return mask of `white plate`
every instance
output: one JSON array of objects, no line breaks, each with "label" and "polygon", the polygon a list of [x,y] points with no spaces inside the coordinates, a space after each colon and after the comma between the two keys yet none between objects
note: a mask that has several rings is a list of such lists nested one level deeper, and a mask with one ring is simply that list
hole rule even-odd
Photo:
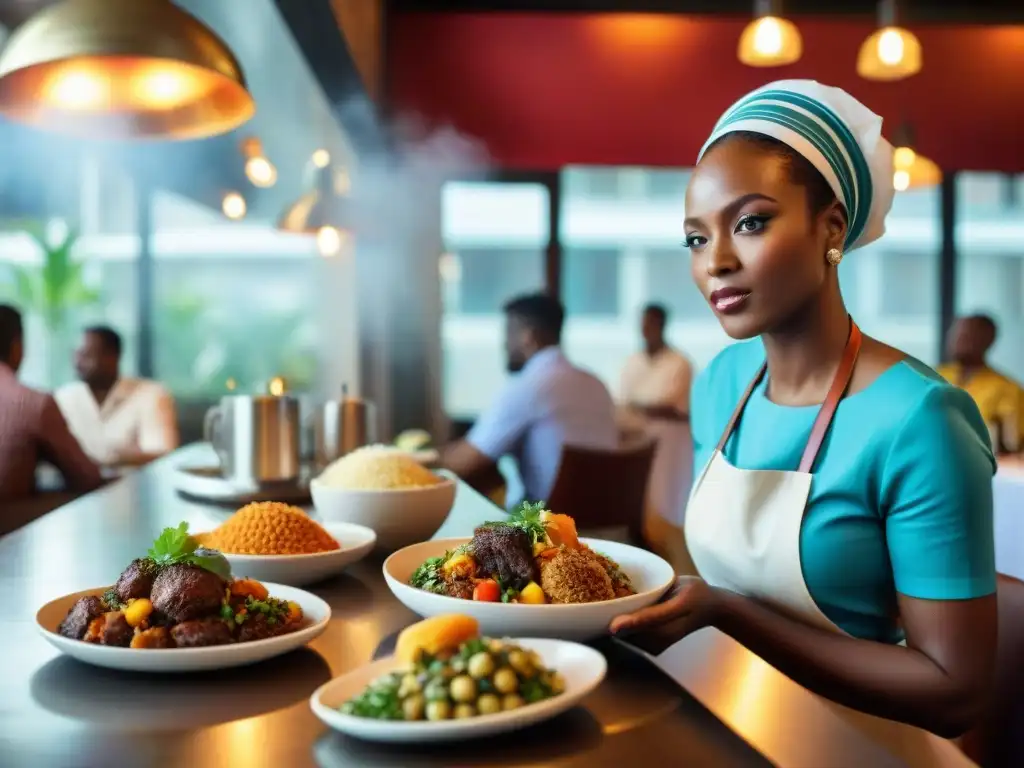
[{"label": "white plate", "polygon": [[423,617],[452,613],[466,614],[478,620],[482,634],[494,636],[552,637],[570,640],[587,640],[606,634],[611,620],[618,615],[632,612],[656,603],[675,581],[676,575],[672,566],[656,554],[622,543],[584,538],[580,540],[597,552],[614,560],[629,577],[638,594],[607,601],[578,604],[551,604],[535,605],[480,602],[439,595],[409,586],[410,575],[425,561],[468,542],[470,538],[452,538],[427,541],[404,548],[391,555],[383,564],[384,579],[396,597],[411,610]]},{"label": "white plate", "polygon": [[77,599],[88,596],[101,596],[109,587],[87,590],[59,598],[44,605],[36,615],[37,628],[48,642],[63,653],[85,663],[107,668],[143,672],[166,673],[196,672],[241,666],[265,660],[304,646],[324,632],[331,618],[331,609],[327,603],[308,592],[280,584],[263,583],[272,597],[297,602],[304,612],[304,626],[295,632],[263,640],[200,648],[138,649],[103,646],[63,637],[57,633],[57,628]]},{"label": "white plate", "polygon": [[340,543],[341,549],[322,553],[291,555],[255,555],[222,553],[229,563],[235,578],[249,577],[257,580],[297,586],[315,583],[339,573],[346,567],[360,560],[373,550],[378,536],[373,530],[364,526],[337,522],[325,522],[320,525]]},{"label": "white plate", "polygon": [[595,689],[605,677],[607,664],[602,654],[591,648],[576,643],[549,639],[515,639],[507,641],[540,654],[545,666],[561,674],[566,684],[565,692],[554,697],[510,711],[457,720],[409,722],[377,720],[340,713],[339,709],[346,701],[358,695],[376,678],[404,666],[393,656],[371,663],[324,684],[310,697],[312,711],[328,726],[347,735],[371,741],[402,743],[439,742],[482,737],[518,729],[552,718],[570,709]]},{"label": "white plate", "polygon": [[269,483],[262,485],[238,485],[223,476],[218,465],[211,466],[178,466],[174,468],[173,482],[176,490],[189,497],[225,504],[240,506],[256,501],[279,501],[284,503],[305,504],[311,499],[308,484],[309,477],[305,475],[295,482]]}]

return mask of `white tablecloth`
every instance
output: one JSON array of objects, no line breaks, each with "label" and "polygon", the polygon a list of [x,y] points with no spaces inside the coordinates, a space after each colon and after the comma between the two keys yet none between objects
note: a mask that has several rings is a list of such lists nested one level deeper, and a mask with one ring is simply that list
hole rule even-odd
[{"label": "white tablecloth", "polygon": [[1000,468],[993,481],[995,543],[996,565],[999,572],[1024,580],[1024,460],[1001,460]]}]

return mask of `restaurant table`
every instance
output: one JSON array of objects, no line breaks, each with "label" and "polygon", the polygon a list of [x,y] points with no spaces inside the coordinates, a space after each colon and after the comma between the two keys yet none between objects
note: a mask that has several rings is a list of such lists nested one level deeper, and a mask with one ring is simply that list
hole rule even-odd
[{"label": "restaurant table", "polygon": [[[186,520],[197,530],[225,519],[231,510],[184,500],[174,490],[175,465],[202,457],[208,446],[190,446],[90,495],[78,499],[0,539],[0,591],[5,597],[0,619],[0,766],[80,768],[155,766],[282,768],[350,766],[683,766],[954,766],[970,764],[950,743],[916,729],[857,714],[812,695],[718,632],[707,628],[665,649],[649,648],[657,657],[605,638],[594,644],[609,660],[608,678],[581,706],[549,722],[510,735],[445,745],[397,747],[359,742],[329,730],[311,712],[307,698],[322,682],[363,665],[391,647],[396,633],[417,619],[392,596],[383,579],[380,558],[365,559],[334,579],[309,588],[330,603],[333,615],[327,631],[303,650],[244,668],[189,675],[148,675],[93,668],[58,654],[36,631],[34,614],[45,602],[74,591],[112,583],[127,563],[144,552],[163,528]],[[463,535],[502,512],[467,487],[460,484],[454,508],[436,536]]]}]

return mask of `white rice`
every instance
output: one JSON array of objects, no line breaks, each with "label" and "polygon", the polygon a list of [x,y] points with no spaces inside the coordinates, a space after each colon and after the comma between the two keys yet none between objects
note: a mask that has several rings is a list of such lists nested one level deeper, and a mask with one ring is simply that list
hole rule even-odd
[{"label": "white rice", "polygon": [[369,445],[356,450],[328,465],[317,480],[328,486],[356,490],[393,490],[425,487],[439,484],[440,478],[409,456],[407,452],[388,445]]}]

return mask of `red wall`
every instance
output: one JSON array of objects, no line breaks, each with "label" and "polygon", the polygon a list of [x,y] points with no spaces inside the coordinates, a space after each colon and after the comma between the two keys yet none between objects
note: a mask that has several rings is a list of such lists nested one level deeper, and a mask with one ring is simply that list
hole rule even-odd
[{"label": "red wall", "polygon": [[916,128],[918,149],[947,169],[1024,171],[1024,27],[930,27],[915,29],[924,47],[924,69],[919,75],[898,83],[876,84],[859,78],[854,70],[858,46],[873,29],[870,21],[799,20],[805,54],[797,65],[764,70],[742,66],[736,59],[736,43],[747,19],[657,15],[591,14],[406,14],[395,14],[389,21],[389,99],[397,111],[416,113],[431,123],[447,123],[485,141],[497,164],[514,168],[553,169],[572,163],[618,165],[690,166],[719,113],[746,91],[776,78],[808,77],[845,88],[884,116],[889,134],[902,119],[910,119]]}]

